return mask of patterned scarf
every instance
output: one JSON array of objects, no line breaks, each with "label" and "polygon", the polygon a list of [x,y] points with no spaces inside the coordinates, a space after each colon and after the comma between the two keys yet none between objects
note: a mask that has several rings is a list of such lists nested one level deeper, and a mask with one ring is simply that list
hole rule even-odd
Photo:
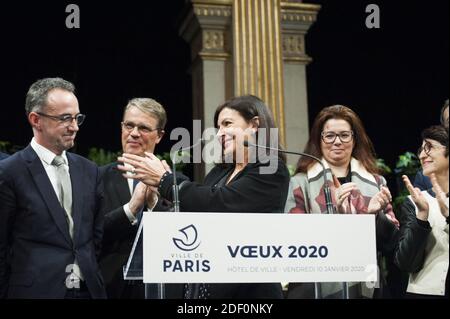
[{"label": "patterned scarf", "polygon": [[[315,163],[306,173],[300,173],[291,178],[290,187],[285,209],[286,213],[327,213],[324,193],[323,176],[323,172],[319,163]],[[386,181],[382,176],[369,173],[358,160],[352,158],[350,164],[350,170],[351,182],[356,183],[357,189],[353,190],[347,201],[343,203],[344,214],[364,214],[368,213],[369,200],[381,190],[381,186],[386,186]],[[341,185],[337,178],[333,175],[326,160],[322,159],[326,169],[327,181],[331,191],[332,201],[336,209],[336,200],[335,195],[336,191]],[[387,217],[398,227],[399,223],[394,214],[391,203],[383,210]]]},{"label": "patterned scarf", "polygon": [[[285,207],[285,212],[290,213],[327,213],[324,191],[323,173],[322,168],[318,162],[310,168],[306,173],[300,173],[291,178],[288,196]],[[369,203],[372,197],[376,195],[386,183],[385,179],[382,176],[370,174],[358,160],[352,158],[350,164],[350,172],[351,182],[355,183],[357,189],[352,191],[348,199],[343,205],[344,214],[367,214]],[[363,283],[349,282],[350,294],[350,298],[358,298],[362,297],[373,298],[374,288],[369,288]],[[335,195],[336,191],[341,185],[337,178],[333,175],[326,160],[322,159],[326,169],[327,181],[331,191],[332,201],[336,212],[336,200]],[[326,298],[340,298],[341,295],[342,283],[321,283],[322,294]],[[385,216],[399,228],[399,223],[394,214],[390,203],[384,210]]]}]

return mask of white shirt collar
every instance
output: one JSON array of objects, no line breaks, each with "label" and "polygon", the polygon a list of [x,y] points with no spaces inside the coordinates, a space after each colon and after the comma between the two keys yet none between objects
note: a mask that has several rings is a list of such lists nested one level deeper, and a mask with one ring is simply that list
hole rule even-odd
[{"label": "white shirt collar", "polygon": [[[54,159],[57,155],[43,146],[37,143],[37,142],[34,137],[33,137],[30,144],[33,149],[37,154],[41,161],[45,162],[46,164],[51,165]],[[64,151],[61,155],[65,163],[65,165],[68,165],[68,161],[66,153],[66,151]]]},{"label": "white shirt collar", "polygon": [[[351,159],[350,166],[351,172],[355,172],[357,173],[362,177],[376,184],[377,184],[377,182],[373,174],[369,173],[362,164],[361,162],[360,162],[356,159],[352,157]],[[311,179],[315,177],[322,172],[322,168],[319,163],[316,163],[308,170],[307,175],[308,179]],[[325,169],[329,169],[329,165],[327,161],[323,158],[321,160],[325,167]]]}]

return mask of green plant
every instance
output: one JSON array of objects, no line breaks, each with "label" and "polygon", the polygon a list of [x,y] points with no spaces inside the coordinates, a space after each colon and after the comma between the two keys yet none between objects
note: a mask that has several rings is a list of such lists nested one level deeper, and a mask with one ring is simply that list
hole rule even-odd
[{"label": "green plant", "polygon": [[382,175],[388,175],[392,173],[392,169],[385,163],[384,159],[378,158],[376,162],[377,167],[382,171]]},{"label": "green plant", "polygon": [[22,147],[24,146],[14,145],[7,141],[0,141],[0,151],[9,154],[13,154],[18,151],[24,148]]},{"label": "green plant", "polygon": [[396,176],[397,190],[397,196],[393,202],[394,211],[398,211],[409,193],[404,185],[402,178],[402,175],[407,175],[412,182],[415,176],[421,167],[419,160],[415,154],[411,152],[405,152],[404,154],[400,155],[396,164],[396,167],[394,171]]},{"label": "green plant", "polygon": [[1,141],[0,142],[0,151],[5,152],[7,152],[10,147],[10,143],[9,142]]},{"label": "green plant", "polygon": [[117,161],[117,157],[122,153],[120,152],[113,152],[105,150],[100,148],[97,148],[93,147],[95,148],[90,148],[88,154],[88,158],[94,162],[99,166],[101,166],[109,164],[113,162]]},{"label": "green plant", "polygon": [[410,175],[408,176],[414,175],[419,171],[420,167],[420,163],[417,157],[414,153],[410,152],[405,152],[404,154],[400,155],[396,165],[395,173],[398,175],[400,174],[403,175]]},{"label": "green plant", "polygon": [[398,196],[394,199],[392,204],[395,212],[398,212],[400,208],[405,200],[409,195],[409,192],[405,189],[401,191]]}]

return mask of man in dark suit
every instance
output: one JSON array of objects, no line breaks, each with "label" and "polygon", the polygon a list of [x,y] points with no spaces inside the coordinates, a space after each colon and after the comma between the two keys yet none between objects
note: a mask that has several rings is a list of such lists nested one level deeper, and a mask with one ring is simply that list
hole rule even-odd
[{"label": "man in dark suit", "polygon": [[[113,163],[101,168],[101,173],[105,190],[105,228],[100,265],[105,281],[108,298],[141,299],[145,296],[143,283],[138,281],[128,281],[123,279],[123,268],[131,252],[138,228],[138,216],[145,206],[145,210],[165,211],[169,209],[167,202],[159,201],[156,195],[142,183],[134,184],[132,179],[126,179],[117,168],[118,163]],[[156,100],[145,98],[138,98],[130,101],[124,110],[121,139],[123,152],[134,154],[140,156],[145,156],[145,152],[153,153],[156,145],[160,142],[164,134],[164,130],[167,120],[166,113],[163,107]],[[146,297],[156,298],[156,287],[152,286],[152,295]]]},{"label": "man in dark suit", "polygon": [[26,100],[26,111],[34,136],[29,146],[0,162],[0,298],[49,298],[54,299],[65,298],[70,299],[105,298],[106,294],[97,261],[103,231],[102,192],[101,181],[97,165],[77,155],[65,152],[73,146],[76,135],[85,117],[80,111],[73,84],[59,78],[48,78],[35,82],[29,89]]},{"label": "man in dark suit", "polygon": [[4,153],[0,152],[0,160],[2,160],[8,157],[8,155]]}]

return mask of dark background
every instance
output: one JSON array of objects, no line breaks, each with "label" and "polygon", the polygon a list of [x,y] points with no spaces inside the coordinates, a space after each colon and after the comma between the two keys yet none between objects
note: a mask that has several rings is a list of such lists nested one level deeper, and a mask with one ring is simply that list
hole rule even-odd
[{"label": "dark background", "polygon": [[[72,2],[52,1],[3,3],[0,10],[1,69],[0,86],[2,98],[0,125],[0,139],[21,146],[27,145],[33,135],[24,115],[24,99],[29,86],[38,78],[60,76],[76,84],[81,110],[89,116],[78,134],[76,152],[86,155],[89,147],[101,147],[112,151],[120,150],[120,122],[123,108],[130,97],[154,97],[167,108],[169,120],[167,131],[180,126],[192,129],[192,102],[189,46],[178,34],[180,16],[184,7],[184,0],[114,2],[110,1],[76,1],[81,10],[81,30],[65,28],[65,7]],[[317,20],[307,35],[307,52],[314,60],[308,67],[309,122],[322,108],[334,104],[344,104],[355,110],[361,117],[380,157],[384,158],[392,167],[398,155],[408,150],[415,151],[419,145],[419,134],[422,129],[438,122],[440,109],[448,94],[449,81],[448,70],[449,51],[448,30],[449,2],[444,0],[422,1],[310,1],[323,5]],[[365,28],[366,6],[369,2],[379,4],[381,11],[381,30]],[[157,149],[158,154],[169,150],[172,143],[167,137]]]},{"label": "dark background", "polygon": [[[420,132],[432,124],[438,124],[441,108],[448,97],[449,77],[449,0],[417,1],[402,1],[398,0],[380,1],[312,1],[307,2],[323,5],[316,23],[312,26],[306,39],[307,52],[314,60],[307,69],[310,118],[310,123],[323,107],[335,104],[343,104],[355,110],[361,118],[379,156],[393,166],[399,154],[409,150],[415,152],[420,144]],[[367,29],[364,24],[369,13],[365,13],[365,7],[371,3],[379,4],[381,14],[381,29]]]},{"label": "dark background", "polygon": [[[39,78],[59,76],[73,82],[76,86],[81,112],[88,116],[77,136],[76,152],[86,156],[89,147],[99,147],[113,151],[121,150],[120,137],[121,130],[120,125],[124,108],[131,97],[153,97],[167,108],[169,122],[168,129],[182,126],[190,129],[192,125],[192,105],[191,82],[189,73],[190,57],[189,45],[178,35],[177,20],[184,7],[184,1],[165,1],[72,1],[39,1],[4,4],[0,12],[0,33],[3,55],[0,64],[1,74],[1,88],[4,98],[0,123],[0,139],[23,146],[29,143],[32,133],[25,116],[24,105],[26,93],[30,85]],[[66,5],[77,2],[80,8],[81,29],[66,29]],[[158,151],[170,150],[169,137],[163,141]]]}]

